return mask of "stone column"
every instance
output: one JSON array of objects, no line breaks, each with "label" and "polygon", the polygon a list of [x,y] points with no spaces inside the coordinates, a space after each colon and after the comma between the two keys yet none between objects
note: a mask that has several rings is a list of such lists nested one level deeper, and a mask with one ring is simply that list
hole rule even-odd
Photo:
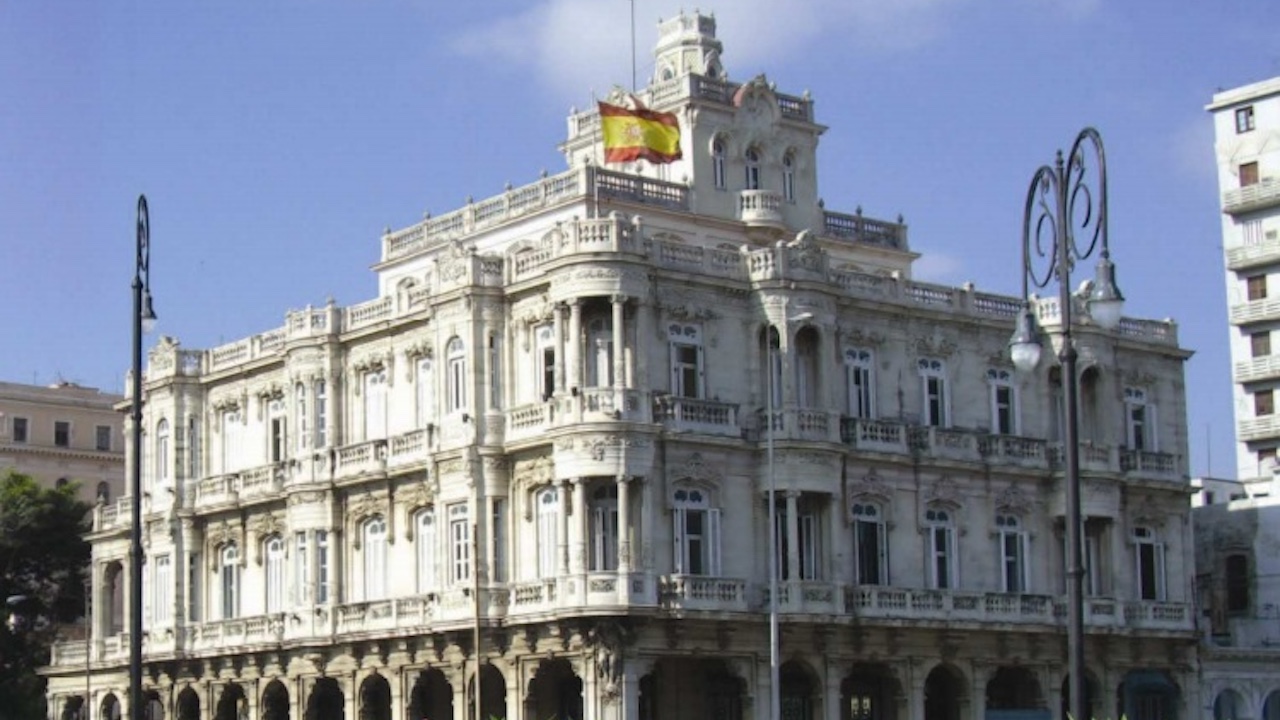
[{"label": "stone column", "polygon": [[565,345],[563,329],[563,305],[558,305],[553,309],[554,363],[555,390],[556,394],[565,392],[566,383],[565,368]]},{"label": "stone column", "polygon": [[[570,537],[573,554],[571,560],[571,570],[576,573],[585,573],[587,568],[586,555],[587,525],[587,511],[586,495],[587,485],[586,478],[575,478],[573,483],[572,508],[573,520],[570,524]],[[585,597],[585,583],[583,589]]]},{"label": "stone column", "polygon": [[571,482],[566,479],[560,482],[558,497],[560,528],[557,553],[559,562],[558,574],[562,576],[569,574],[569,495],[571,491]]},{"label": "stone column", "polygon": [[583,346],[582,341],[582,302],[580,298],[575,298],[569,302],[569,313],[568,336],[566,345],[567,349],[568,378],[567,383],[569,387],[581,388],[583,384],[582,371]]},{"label": "stone column", "polygon": [[654,308],[651,301],[636,305],[637,332],[635,346],[636,388],[644,389],[652,387],[648,361],[648,349],[653,341],[654,333]]},{"label": "stone column", "polygon": [[841,685],[842,679],[838,663],[829,658],[825,665],[825,679],[822,714],[823,720],[841,720]]},{"label": "stone column", "polygon": [[991,671],[989,667],[978,661],[972,662],[971,688],[969,694],[969,717],[973,720],[985,720],[985,694],[987,682]]},{"label": "stone column", "polygon": [[[613,386],[620,389],[628,387],[626,376],[624,318],[624,311],[627,298],[623,295],[615,295],[611,297],[612,307],[612,339],[614,351],[613,356]],[[614,406],[621,410],[623,405],[619,404]]]},{"label": "stone column", "polygon": [[920,663],[914,659],[905,664],[904,672],[900,673],[906,695],[905,702],[907,713],[906,717],[910,720],[922,720],[924,716],[925,704],[924,698],[925,686],[927,677]]},{"label": "stone column", "polygon": [[[617,479],[618,511],[618,547],[617,568],[619,575],[626,576],[631,571],[631,540],[632,534],[630,512],[630,477],[620,474]],[[622,582],[627,583],[625,576]]]}]

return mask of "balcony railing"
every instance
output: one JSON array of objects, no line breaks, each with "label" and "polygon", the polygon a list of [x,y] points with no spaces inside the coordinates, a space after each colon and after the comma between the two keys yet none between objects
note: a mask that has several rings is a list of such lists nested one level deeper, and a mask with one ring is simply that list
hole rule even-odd
[{"label": "balcony railing", "polygon": [[1271,320],[1280,318],[1280,299],[1274,298],[1249,301],[1231,306],[1230,311],[1230,322],[1234,325],[1240,325]]},{"label": "balcony railing", "polygon": [[654,418],[672,432],[690,432],[726,436],[739,436],[741,432],[738,417],[738,405],[708,400],[681,397],[663,394],[655,399]]},{"label": "balcony railing", "polygon": [[1280,436],[1280,415],[1271,415],[1241,420],[1238,424],[1238,435],[1240,440],[1245,441],[1260,440]]},{"label": "balcony railing", "polygon": [[783,201],[782,195],[776,191],[764,190],[744,190],[739,192],[738,211],[739,219],[749,226],[781,227],[783,223],[782,209]]},{"label": "balcony railing", "polygon": [[1274,379],[1280,376],[1280,355],[1268,355],[1238,362],[1235,365],[1235,381],[1242,383]]},{"label": "balcony railing", "polygon": [[685,610],[748,611],[745,580],[686,575],[669,575],[660,577],[658,588],[658,599],[661,606],[670,609]]},{"label": "balcony railing", "polygon": [[1226,251],[1226,262],[1228,270],[1237,271],[1268,264],[1280,263],[1280,239],[1263,239],[1262,241],[1231,248]]},{"label": "balcony railing", "polygon": [[1233,215],[1241,214],[1280,205],[1280,180],[1268,178],[1255,183],[1238,188],[1225,191],[1222,197],[1223,212]]}]

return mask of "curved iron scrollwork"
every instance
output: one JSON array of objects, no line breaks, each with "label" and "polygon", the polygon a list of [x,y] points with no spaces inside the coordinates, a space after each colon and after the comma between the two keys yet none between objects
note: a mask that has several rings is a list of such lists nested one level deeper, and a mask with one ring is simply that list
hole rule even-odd
[{"label": "curved iron scrollwork", "polygon": [[[1053,165],[1042,165],[1035,173],[1028,191],[1024,212],[1023,241],[1024,297],[1031,288],[1046,288],[1053,280],[1066,284],[1076,261],[1087,259],[1099,251],[1101,260],[1108,260],[1110,255],[1107,234],[1107,188],[1105,151],[1100,135],[1094,128],[1084,128],[1076,138],[1064,164],[1064,155],[1059,151]],[[1096,159],[1096,166],[1089,164],[1090,155]],[[1081,237],[1087,238],[1087,242],[1080,243]]]}]

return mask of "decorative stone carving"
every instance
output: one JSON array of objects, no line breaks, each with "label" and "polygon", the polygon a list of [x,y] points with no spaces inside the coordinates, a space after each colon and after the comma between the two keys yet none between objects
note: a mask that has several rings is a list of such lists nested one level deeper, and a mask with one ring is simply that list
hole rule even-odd
[{"label": "decorative stone carving", "polygon": [[917,354],[924,356],[943,358],[948,358],[955,354],[959,346],[955,341],[935,335],[929,338],[921,337],[916,339],[913,346]]},{"label": "decorative stone carving", "polygon": [[850,499],[867,499],[882,503],[892,503],[893,489],[880,477],[873,472],[869,474],[851,481],[848,487],[848,495]]},{"label": "decorative stone carving", "polygon": [[1033,501],[1025,495],[1019,486],[1011,485],[1006,488],[996,497],[995,506],[997,510],[1005,510],[1017,515],[1025,515],[1032,509]]},{"label": "decorative stone carving", "polygon": [[961,499],[959,492],[953,480],[948,475],[939,477],[925,492],[925,504],[940,504],[959,508]]}]

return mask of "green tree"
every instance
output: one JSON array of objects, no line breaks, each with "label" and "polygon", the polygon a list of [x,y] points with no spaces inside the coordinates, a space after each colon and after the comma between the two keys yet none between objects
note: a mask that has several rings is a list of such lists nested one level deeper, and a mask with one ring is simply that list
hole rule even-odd
[{"label": "green tree", "polygon": [[10,470],[0,475],[0,604],[0,714],[0,718],[45,718],[44,680],[36,672],[49,661],[49,651],[59,625],[81,617],[84,607],[84,574],[90,560],[90,545],[83,537],[90,528],[89,505],[78,500],[74,483],[55,489],[43,487],[30,477]]}]

